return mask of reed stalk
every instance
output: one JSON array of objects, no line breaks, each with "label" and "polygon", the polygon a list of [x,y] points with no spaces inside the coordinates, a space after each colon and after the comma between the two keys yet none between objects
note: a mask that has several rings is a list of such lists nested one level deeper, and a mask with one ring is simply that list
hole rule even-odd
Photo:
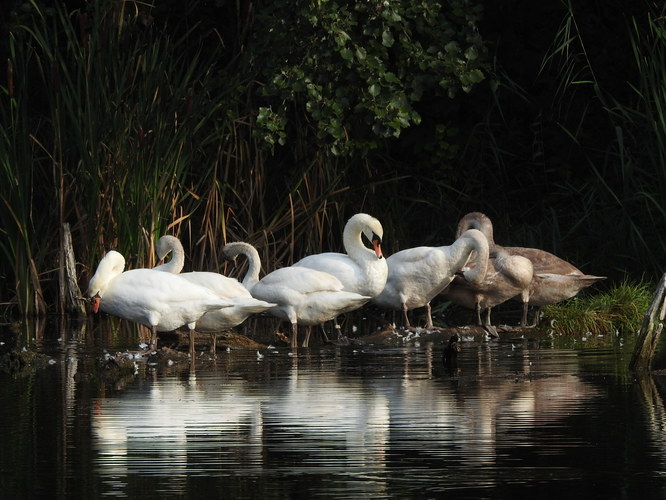
[{"label": "reed stalk", "polygon": [[42,265],[48,242],[53,233],[42,213],[49,202],[43,198],[38,186],[44,181],[44,172],[39,169],[40,152],[31,138],[34,129],[27,111],[29,100],[26,83],[28,77],[25,70],[25,59],[19,54],[22,49],[20,37],[11,37],[10,42],[10,52],[12,56],[7,65],[7,86],[0,89],[0,120],[4,126],[0,127],[0,248],[4,265],[0,266],[2,281],[6,281],[1,290],[13,291],[12,296],[1,298],[6,306],[13,305],[25,315],[43,314],[46,309],[38,268]]}]

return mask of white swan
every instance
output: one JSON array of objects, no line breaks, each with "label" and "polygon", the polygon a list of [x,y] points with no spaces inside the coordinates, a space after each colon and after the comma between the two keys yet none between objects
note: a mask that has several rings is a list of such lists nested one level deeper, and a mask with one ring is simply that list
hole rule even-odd
[{"label": "white swan", "polygon": [[164,235],[157,241],[156,248],[158,259],[163,260],[170,252],[172,256],[168,263],[154,267],[153,269],[176,274],[192,283],[205,287],[224,300],[228,301],[232,306],[205,313],[197,322],[197,330],[211,334],[211,352],[216,352],[216,333],[226,329],[232,328],[244,322],[249,316],[263,312],[277,305],[254,298],[246,288],[235,279],[215,272],[194,272],[180,273],[184,265],[184,249],[179,239],[170,235]]},{"label": "white swan", "polygon": [[[529,259],[516,255],[511,255],[506,251],[496,249],[488,261],[488,268],[482,280],[477,283],[471,283],[457,276],[445,290],[442,294],[443,297],[455,303],[476,311],[478,325],[491,326],[491,308],[517,296],[525,305],[529,299],[530,288],[533,281],[533,266]],[[481,312],[484,308],[487,312],[485,322],[481,321]]]},{"label": "white swan", "polygon": [[[368,301],[369,297],[355,293],[344,291],[342,283],[333,275],[304,267],[289,266],[278,269],[268,274],[256,282],[250,277],[252,295],[258,299],[278,304],[267,312],[283,320],[289,321],[292,327],[290,342],[292,349],[298,346],[298,325],[308,326],[302,346],[308,347],[312,325],[317,325],[330,320],[341,314],[357,309]],[[230,258],[247,250],[247,244],[230,243],[223,248],[223,253]]]},{"label": "white swan", "polygon": [[[519,255],[529,259],[533,265],[534,278],[530,290],[529,301],[523,303],[523,313],[521,321],[522,326],[527,326],[528,306],[532,305],[538,307],[559,302],[575,296],[579,291],[607,277],[587,275],[571,264],[549,252],[537,248],[517,247],[502,247],[494,242],[492,221],[484,214],[480,212],[472,212],[467,214],[459,221],[457,230],[458,234],[470,228],[474,228],[482,231],[488,240],[491,250],[502,248],[511,255]],[[536,314],[534,324],[539,319]]]},{"label": "white swan", "polygon": [[172,331],[186,324],[190,329],[190,353],[193,354],[193,342],[195,323],[207,312],[229,307],[231,303],[218,297],[210,291],[200,286],[191,283],[179,276],[150,269],[137,269],[124,271],[125,259],[119,252],[111,250],[101,259],[88,287],[87,296],[92,298],[94,312],[101,310],[109,314],[142,324],[151,329],[150,349],[155,350],[158,331]]},{"label": "white swan", "polygon": [[[381,250],[381,240],[383,236],[383,227],[377,219],[367,214],[359,213],[351,217],[346,224],[343,233],[343,243],[346,254],[331,252],[316,254],[307,256],[295,263],[295,267],[304,267],[328,273],[338,278],[343,285],[345,291],[353,292],[366,296],[373,297],[379,294],[384,288],[388,274],[388,267]],[[365,246],[362,240],[362,235],[366,236],[373,246],[374,251]]]},{"label": "white swan", "polygon": [[478,230],[470,230],[461,235],[449,246],[434,247],[424,246],[411,248],[400,251],[387,258],[388,270],[388,279],[382,292],[371,301],[382,307],[402,310],[406,326],[410,327],[407,311],[415,308],[426,307],[426,328],[433,328],[430,301],[444,290],[451,282],[456,274],[472,259],[473,266],[463,272],[465,279],[473,283],[479,283],[486,273],[489,252],[487,239]]}]

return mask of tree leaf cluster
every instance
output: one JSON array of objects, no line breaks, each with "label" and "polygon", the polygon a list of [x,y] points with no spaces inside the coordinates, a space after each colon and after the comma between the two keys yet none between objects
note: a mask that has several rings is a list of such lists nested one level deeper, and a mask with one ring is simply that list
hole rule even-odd
[{"label": "tree leaf cluster", "polygon": [[414,104],[444,95],[453,98],[459,91],[468,92],[488,76],[487,51],[477,27],[482,11],[480,3],[463,0],[447,2],[415,0],[349,2],[337,0],[313,1],[286,1],[278,0],[264,6],[258,16],[257,27],[249,47],[261,84],[260,91],[264,103],[257,117],[259,132],[267,143],[284,145],[287,140],[312,134],[318,145],[325,144],[334,155],[360,154],[379,147],[383,139],[398,137],[407,128],[420,123],[421,117]]}]

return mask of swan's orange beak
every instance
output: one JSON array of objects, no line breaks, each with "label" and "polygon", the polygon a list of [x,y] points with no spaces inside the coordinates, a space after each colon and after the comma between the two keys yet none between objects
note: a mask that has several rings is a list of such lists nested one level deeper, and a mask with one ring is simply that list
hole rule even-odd
[{"label": "swan's orange beak", "polygon": [[383,258],[383,256],[381,248],[381,240],[378,236],[374,235],[373,236],[372,243],[374,250],[376,254],[379,259]]},{"label": "swan's orange beak", "polygon": [[98,313],[101,299],[99,296],[100,295],[96,295],[91,299],[93,311],[94,313]]}]

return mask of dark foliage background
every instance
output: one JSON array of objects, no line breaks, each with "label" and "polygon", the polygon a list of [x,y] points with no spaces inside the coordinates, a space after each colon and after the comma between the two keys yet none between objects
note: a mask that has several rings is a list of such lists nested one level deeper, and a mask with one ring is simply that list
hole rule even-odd
[{"label": "dark foliage background", "polygon": [[[232,2],[227,0],[186,2],[171,0],[149,4],[129,2],[3,2],[0,58],[5,66],[0,95],[4,135],[0,147],[2,217],[0,221],[0,301],[21,312],[56,311],[62,223],[71,224],[82,288],[104,248],[120,247],[132,267],[153,264],[153,241],[167,231],[183,238],[190,269],[225,269],[217,253],[224,242],[244,239],[258,246],[267,271],[319,250],[341,250],[341,231],[347,218],[360,210],[374,214],[384,223],[387,254],[409,246],[451,244],[458,218],[470,211],[484,211],[494,222],[497,243],[540,247],[560,255],[588,273],[608,276],[607,286],[626,277],[655,279],[664,271],[666,126],[661,119],[660,90],[666,89],[666,39],[660,7],[650,2],[589,2],[475,1],[427,2],[325,2],[283,1]],[[431,43],[431,51],[416,42]]]}]

